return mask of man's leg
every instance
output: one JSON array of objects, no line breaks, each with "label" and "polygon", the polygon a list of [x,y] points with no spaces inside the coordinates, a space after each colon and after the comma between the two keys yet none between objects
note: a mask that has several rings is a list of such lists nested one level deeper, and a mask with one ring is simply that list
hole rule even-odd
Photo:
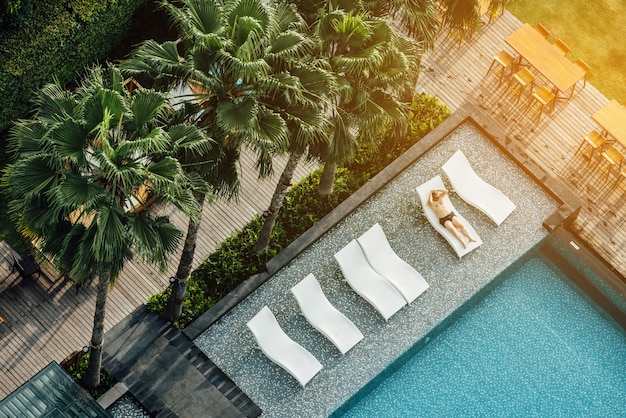
[{"label": "man's leg", "polygon": [[455,227],[452,221],[449,220],[445,222],[445,227],[460,241],[463,246],[463,248],[468,248],[458,231]]},{"label": "man's leg", "polygon": [[459,230],[460,230],[463,235],[467,238],[469,242],[475,242],[475,239],[472,238],[465,227],[459,220],[456,216],[452,218],[452,222],[455,227]]}]

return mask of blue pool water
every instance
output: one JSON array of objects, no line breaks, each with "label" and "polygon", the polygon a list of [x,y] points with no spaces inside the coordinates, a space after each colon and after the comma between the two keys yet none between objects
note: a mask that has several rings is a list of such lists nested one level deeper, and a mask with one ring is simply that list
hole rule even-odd
[{"label": "blue pool water", "polygon": [[353,405],[344,417],[516,416],[567,416],[626,417],[626,335],[618,325],[607,319],[569,284],[564,281],[538,256],[527,261],[513,274],[374,389]]}]

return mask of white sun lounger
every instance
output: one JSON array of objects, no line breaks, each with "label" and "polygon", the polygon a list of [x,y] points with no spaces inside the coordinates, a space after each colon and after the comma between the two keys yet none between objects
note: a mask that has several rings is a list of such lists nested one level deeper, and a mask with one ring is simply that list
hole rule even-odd
[{"label": "white sun lounger", "polygon": [[442,168],[448,178],[453,189],[464,201],[480,210],[492,220],[498,226],[515,210],[516,206],[507,196],[498,189],[486,182],[476,174],[465,155],[461,150],[457,150],[453,156],[444,164]]},{"label": "white sun lounger", "polygon": [[294,341],[283,331],[270,309],[266,305],[246,324],[252,332],[261,351],[272,361],[291,374],[304,387],[323,367],[315,357],[310,352]]},{"label": "white sun lounger", "polygon": [[440,176],[438,175],[416,188],[418,194],[425,214],[427,218],[432,225],[448,242],[453,248],[459,259],[481,245],[482,241],[475,230],[467,220],[461,216],[453,206],[448,196],[444,198],[447,205],[456,215],[460,221],[466,228],[468,232],[477,242],[467,242],[467,247],[463,248],[462,244],[457,239],[447,228],[440,224],[439,219],[428,204],[429,193],[434,189],[444,189],[445,187]]},{"label": "white sun lounger", "polygon": [[323,292],[319,283],[313,274],[309,274],[291,289],[304,316],[310,324],[336,346],[343,355],[362,340],[364,336],[351,320],[333,306],[328,300]]},{"label": "white sun lounger", "polygon": [[390,245],[382,228],[377,222],[370,229],[360,236],[357,240],[367,260],[374,270],[392,284],[402,295],[409,304],[423,293],[429,286],[421,274],[397,255]]},{"label": "white sun lounger", "polygon": [[405,300],[399,292],[386,280],[381,276],[371,267],[356,240],[352,240],[349,244],[335,254],[334,257],[338,263],[345,278],[352,289],[373,306],[383,317],[386,321],[406,304]]}]

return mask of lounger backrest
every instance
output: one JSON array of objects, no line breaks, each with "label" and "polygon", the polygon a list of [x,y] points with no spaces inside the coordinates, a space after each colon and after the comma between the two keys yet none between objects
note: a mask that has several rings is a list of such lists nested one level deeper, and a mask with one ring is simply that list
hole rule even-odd
[{"label": "lounger backrest", "polygon": [[303,387],[311,379],[322,369],[322,365],[310,352],[290,338],[282,329],[270,309],[266,305],[246,324],[254,336],[260,349],[268,358],[291,374]]},{"label": "lounger backrest", "polygon": [[372,275],[377,275],[368,262],[359,245],[356,240],[353,240],[341,250],[334,255],[346,280],[355,288],[367,287],[369,283],[374,283],[371,279]]},{"label": "lounger backrest", "polygon": [[290,289],[295,297],[301,310],[307,321],[336,346],[343,355],[348,351],[363,338],[363,334],[359,330],[348,318],[332,305],[325,295],[319,283],[313,274],[309,274],[297,284]]},{"label": "lounger backrest", "polygon": [[317,280],[313,274],[309,274],[297,284],[290,289],[300,307],[302,312],[309,316],[320,314],[326,310],[336,310],[333,305],[329,302]]},{"label": "lounger backrest", "polygon": [[[377,260],[391,259],[395,259],[399,258],[391,246],[380,224],[376,223],[367,231],[358,238],[358,242],[363,249],[367,257],[370,252],[375,256],[368,260],[371,264]],[[377,267],[373,265],[375,269]]]},{"label": "lounger backrest", "polygon": [[246,324],[255,337],[260,348],[271,357],[283,355],[282,345],[294,342],[282,329],[270,309],[266,305]]}]

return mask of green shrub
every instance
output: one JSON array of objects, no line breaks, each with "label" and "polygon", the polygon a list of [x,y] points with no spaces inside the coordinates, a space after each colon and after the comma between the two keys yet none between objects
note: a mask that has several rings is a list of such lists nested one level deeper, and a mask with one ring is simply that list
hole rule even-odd
[{"label": "green shrub", "polygon": [[[183,305],[182,314],[179,320],[174,322],[175,326],[182,328],[191,322],[214,305],[214,300],[206,291],[206,286],[204,282],[195,280],[193,276],[189,280],[187,293]],[[149,311],[161,313],[163,310],[171,292],[171,287],[168,287],[166,290],[157,294],[150,296],[146,306]]]},{"label": "green shrub", "polygon": [[246,226],[229,237],[191,274],[194,279],[205,283],[205,292],[216,300],[221,299],[246,278],[262,270],[266,261],[276,253],[275,249],[270,249],[269,254],[255,255],[252,249],[262,225],[262,217],[257,215]]},{"label": "green shrub", "polygon": [[[87,389],[91,396],[95,399],[99,398],[103,394],[115,385],[118,381],[111,374],[101,367],[100,385],[93,389]],[[86,372],[88,367],[89,354],[85,354],[80,359],[78,365],[70,364],[67,368],[68,373],[78,384],[82,385],[82,379]]]},{"label": "green shrub", "polygon": [[2,30],[6,28],[14,28],[23,24],[29,17],[33,7],[37,0],[0,0],[0,35],[2,35]]},{"label": "green shrub", "polygon": [[63,86],[75,80],[85,67],[102,58],[119,43],[132,23],[134,11],[149,0],[74,0],[67,2],[61,2],[54,0],[38,0],[28,21],[18,27],[3,30],[0,39],[0,116],[0,131],[6,130],[14,120],[27,115],[34,92],[47,83],[52,82],[55,76]]},{"label": "green shrub", "polygon": [[[322,170],[316,170],[291,188],[287,194],[282,208],[278,215],[268,253],[260,256],[254,254],[252,249],[262,225],[262,216],[257,216],[246,225],[241,231],[237,231],[223,242],[192,274],[182,317],[175,325],[183,328],[194,320],[217,301],[226,295],[250,276],[264,270],[265,263],[318,221],[419,140],[443,121],[450,114],[450,110],[435,98],[424,94],[415,96],[412,107],[409,131],[406,137],[398,138],[391,132],[385,132],[379,147],[363,147],[351,164],[337,170],[333,194],[326,198],[320,198],[316,192]],[[150,297],[147,308],[154,312],[162,313],[170,293],[168,289]]]}]

